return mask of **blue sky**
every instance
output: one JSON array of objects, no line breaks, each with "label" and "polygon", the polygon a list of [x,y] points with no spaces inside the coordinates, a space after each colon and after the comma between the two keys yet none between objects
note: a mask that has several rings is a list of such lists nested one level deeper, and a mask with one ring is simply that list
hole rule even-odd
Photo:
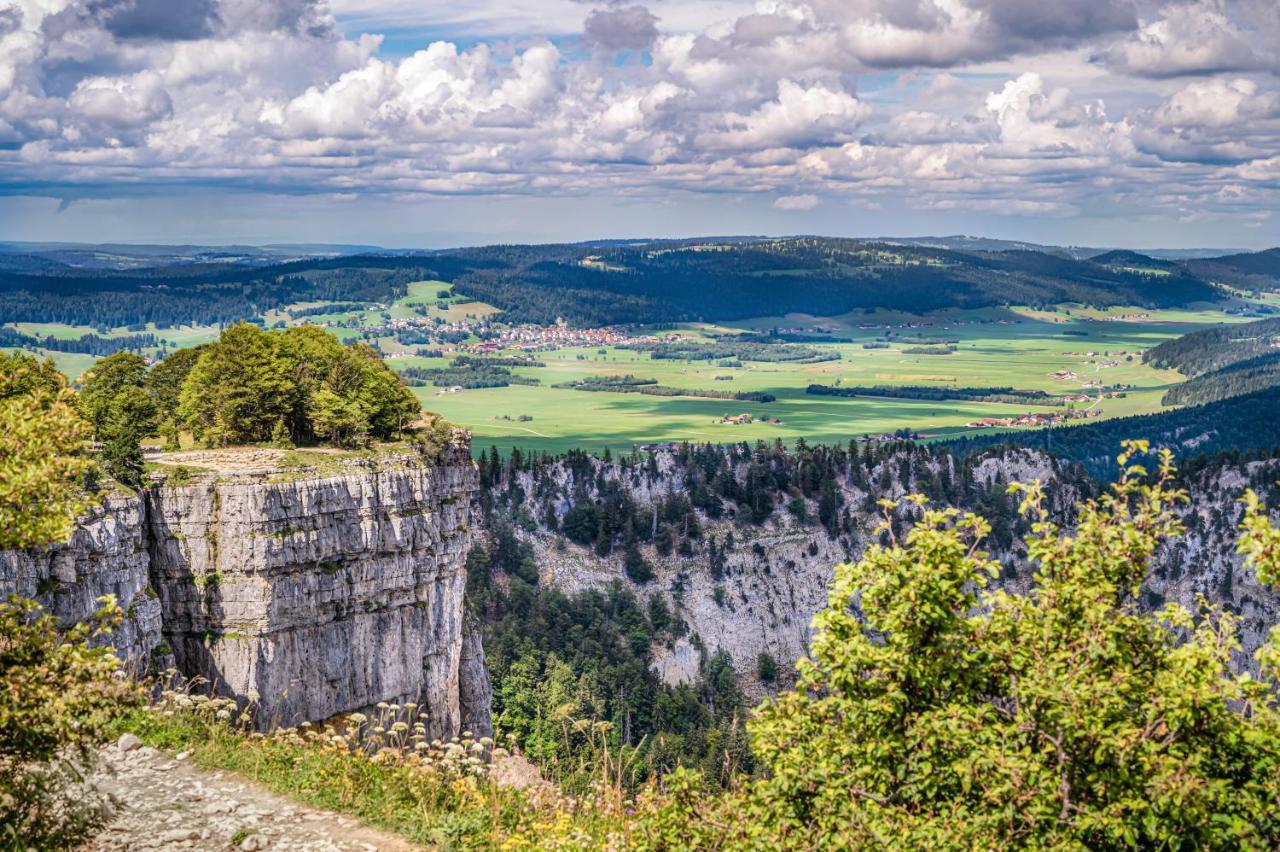
[{"label": "blue sky", "polygon": [[880,235],[971,233],[1056,243],[1144,246],[1266,246],[1280,244],[1280,51],[1280,5],[1271,0],[730,0],[583,2],[576,0],[465,0],[449,4],[376,0],[0,0],[0,240],[372,243],[399,246],[729,233]]}]

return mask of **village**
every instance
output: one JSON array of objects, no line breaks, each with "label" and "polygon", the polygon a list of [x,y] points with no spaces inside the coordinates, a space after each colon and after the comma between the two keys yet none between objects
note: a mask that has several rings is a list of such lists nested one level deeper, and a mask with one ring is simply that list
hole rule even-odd
[{"label": "village", "polygon": [[733,415],[725,415],[714,422],[718,425],[746,425],[757,422],[773,425],[781,425],[782,421],[776,417],[763,417],[757,418],[748,413]]},{"label": "village", "polygon": [[1007,417],[986,417],[965,424],[967,428],[981,429],[994,428],[1034,428],[1060,424],[1070,419],[1099,417],[1102,409],[1092,408],[1070,413],[1040,412],[1015,415]]}]

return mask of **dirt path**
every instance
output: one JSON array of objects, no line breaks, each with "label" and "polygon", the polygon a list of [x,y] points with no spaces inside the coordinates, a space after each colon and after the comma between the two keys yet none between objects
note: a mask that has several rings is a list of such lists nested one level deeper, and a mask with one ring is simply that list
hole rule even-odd
[{"label": "dirt path", "polygon": [[319,852],[407,851],[419,848],[402,839],[361,825],[353,819],[296,804],[230,773],[200,771],[184,759],[174,759],[125,736],[120,743],[106,748],[94,780],[98,787],[116,797],[121,805],[111,826],[85,848],[91,852],[156,849],[211,850],[267,850]]}]

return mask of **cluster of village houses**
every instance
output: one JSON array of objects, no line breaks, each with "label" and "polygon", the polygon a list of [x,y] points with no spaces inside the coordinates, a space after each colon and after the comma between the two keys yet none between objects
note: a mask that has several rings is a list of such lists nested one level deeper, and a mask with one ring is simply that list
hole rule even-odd
[{"label": "cluster of village houses", "polygon": [[738,425],[744,425],[759,422],[774,425],[781,425],[781,420],[776,417],[764,417],[756,418],[748,412],[736,415],[725,415],[715,422],[719,424]]},{"label": "cluster of village houses", "polygon": [[459,346],[460,351],[467,351],[477,354],[493,354],[505,349],[511,349],[529,352],[550,351],[567,348],[615,346],[630,344],[659,342],[655,335],[629,336],[610,328],[575,329],[562,324],[550,326],[523,325],[510,328],[494,336],[467,347]]},{"label": "cluster of village houses", "polygon": [[[978,429],[987,428],[1032,427],[1040,427],[1062,423],[1067,419],[1065,415],[1060,413],[1027,413],[1008,417],[991,417],[983,418],[967,423],[965,427]],[[1079,412],[1076,416],[1095,417],[1101,413],[1097,409]]]}]

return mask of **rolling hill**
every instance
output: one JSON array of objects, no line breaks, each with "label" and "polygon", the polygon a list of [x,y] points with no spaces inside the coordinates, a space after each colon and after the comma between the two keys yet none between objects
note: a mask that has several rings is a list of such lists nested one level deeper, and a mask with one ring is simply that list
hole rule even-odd
[{"label": "rolling hill", "polygon": [[122,247],[93,247],[93,266],[80,254],[44,250],[25,254],[11,249],[0,258],[0,322],[53,320],[84,325],[128,325],[144,322],[223,322],[254,317],[292,301],[319,300],[386,302],[398,296],[410,280],[452,281],[458,294],[498,306],[510,321],[596,325],[738,319],[800,312],[829,317],[855,310],[896,309],[919,313],[942,308],[974,308],[1007,304],[1172,307],[1220,298],[1216,281],[1280,281],[1280,250],[1181,263],[1123,251],[1105,252],[1091,259],[1020,247],[1001,251],[969,250],[851,239],[797,237],[599,242],[569,245],[503,245],[422,252],[396,251],[272,262],[261,252],[250,257],[183,247],[168,254],[149,248],[120,262],[97,259]]}]

